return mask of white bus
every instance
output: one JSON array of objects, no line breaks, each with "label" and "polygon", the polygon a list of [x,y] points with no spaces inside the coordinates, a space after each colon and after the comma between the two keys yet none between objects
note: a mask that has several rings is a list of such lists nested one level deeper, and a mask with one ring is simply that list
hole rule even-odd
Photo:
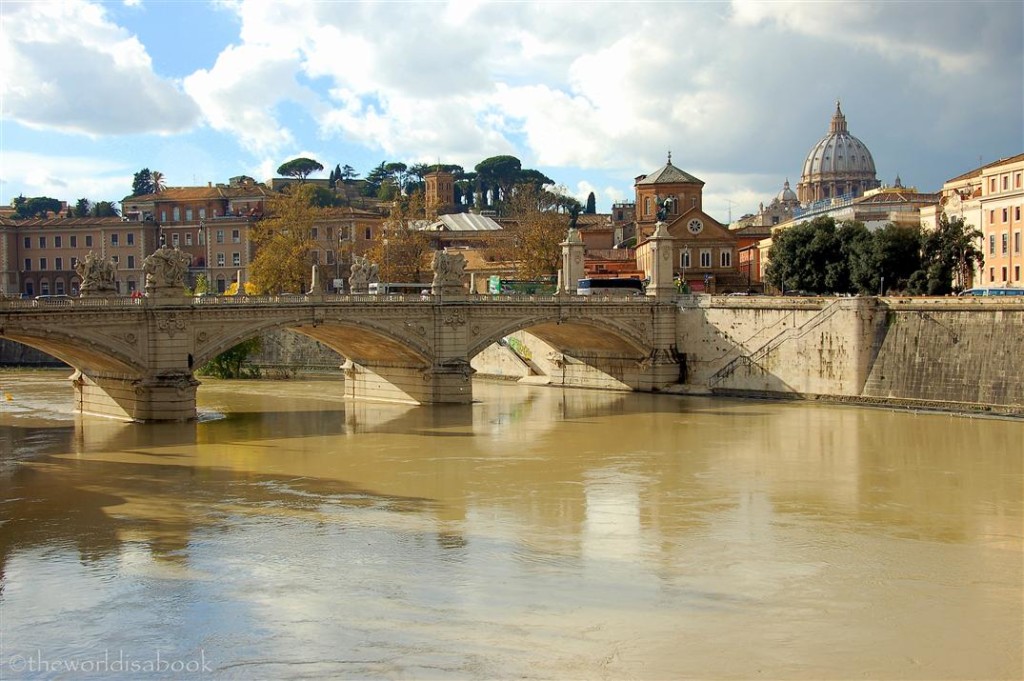
[{"label": "white bus", "polygon": [[582,295],[631,295],[638,296],[643,295],[644,291],[643,283],[640,279],[626,278],[588,278],[578,280],[577,294]]},{"label": "white bus", "polygon": [[958,295],[962,296],[1024,296],[1024,288],[994,287],[981,287],[965,290]]}]

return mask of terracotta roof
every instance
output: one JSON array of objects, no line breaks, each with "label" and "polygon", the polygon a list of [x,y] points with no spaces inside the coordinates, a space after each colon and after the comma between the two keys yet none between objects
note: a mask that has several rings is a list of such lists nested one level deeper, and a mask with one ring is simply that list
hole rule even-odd
[{"label": "terracotta roof", "polygon": [[947,184],[973,178],[982,174],[984,170],[1001,165],[1018,162],[1024,160],[1024,153],[1012,156],[1003,158],[983,165],[946,181]]},{"label": "terracotta roof", "polygon": [[121,202],[122,204],[132,202],[142,203],[158,201],[187,201],[204,200],[225,198],[220,187],[211,187],[168,187],[158,193],[135,196],[126,196]]},{"label": "terracotta roof", "polygon": [[0,225],[9,226],[39,228],[65,228],[88,227],[107,227],[126,223],[121,217],[112,216],[99,218],[92,217],[80,218],[66,218],[58,217],[42,219],[38,218],[26,219],[0,218]]},{"label": "terracotta roof", "polygon": [[703,185],[703,181],[677,168],[669,162],[661,168],[637,181],[636,185],[668,184],[677,183],[697,183]]}]

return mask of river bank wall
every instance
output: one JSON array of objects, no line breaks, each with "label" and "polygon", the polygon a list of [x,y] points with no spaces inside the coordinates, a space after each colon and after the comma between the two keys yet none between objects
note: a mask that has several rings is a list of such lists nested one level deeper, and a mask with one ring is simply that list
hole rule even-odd
[{"label": "river bank wall", "polygon": [[1024,365],[1020,356],[1024,343],[1024,300],[989,298],[793,298],[750,299],[722,297],[702,297],[681,301],[677,343],[685,361],[686,387],[722,394],[838,400],[963,410],[1024,413]]}]

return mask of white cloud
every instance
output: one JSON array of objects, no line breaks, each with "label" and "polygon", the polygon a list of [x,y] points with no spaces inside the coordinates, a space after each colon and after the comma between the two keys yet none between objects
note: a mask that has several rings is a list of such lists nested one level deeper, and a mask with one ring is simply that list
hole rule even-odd
[{"label": "white cloud", "polygon": [[155,75],[145,48],[136,38],[108,20],[105,7],[76,0],[65,2],[5,3],[0,53],[4,67],[0,73],[0,96],[3,100],[4,116],[35,129],[52,129],[94,135],[137,133],[171,133],[186,130],[197,122],[198,111],[194,103],[171,82]]},{"label": "white cloud", "polygon": [[127,193],[126,188],[130,188],[135,170],[131,170],[122,163],[105,158],[70,156],[56,156],[4,150],[2,154],[0,183],[4,188],[2,193],[7,204],[12,197],[6,188],[12,186],[19,187],[18,193],[28,196],[46,196],[71,201],[84,197],[96,201],[118,201]]}]

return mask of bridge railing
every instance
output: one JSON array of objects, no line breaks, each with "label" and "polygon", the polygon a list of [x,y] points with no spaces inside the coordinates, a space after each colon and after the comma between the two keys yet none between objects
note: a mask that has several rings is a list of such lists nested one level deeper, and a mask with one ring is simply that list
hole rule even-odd
[{"label": "bridge railing", "polygon": [[[613,302],[648,302],[650,298],[628,294],[575,295],[504,293],[500,294],[337,294],[310,295],[302,294],[247,295],[233,296],[210,295],[191,297],[183,296],[180,300],[158,299],[161,303],[178,303],[186,305],[205,307],[277,305],[286,304],[349,303],[422,303],[427,304],[459,302],[487,304],[492,303],[517,303],[558,302],[579,304]],[[114,296],[110,297],[62,297],[29,299],[15,298],[0,298],[0,309],[16,310],[21,309],[90,309],[138,307],[154,304],[148,297]]]}]

